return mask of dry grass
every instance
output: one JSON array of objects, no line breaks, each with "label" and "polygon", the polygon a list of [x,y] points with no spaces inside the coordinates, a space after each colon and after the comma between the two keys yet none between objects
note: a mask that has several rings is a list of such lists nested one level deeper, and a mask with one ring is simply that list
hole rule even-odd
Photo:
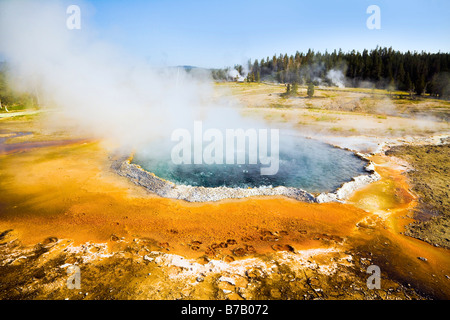
[{"label": "dry grass", "polygon": [[[411,100],[407,99],[390,99],[387,91],[379,90],[350,88],[342,89],[337,88],[325,89],[316,88],[315,98],[310,99],[306,97],[305,87],[300,87],[298,97],[284,98],[280,95],[285,91],[284,85],[272,85],[261,83],[221,83],[216,86],[223,92],[231,93],[246,108],[242,112],[249,116],[262,118],[269,122],[278,122],[289,123],[298,128],[303,129],[307,128],[309,132],[338,134],[361,134],[381,136],[421,135],[430,135],[450,132],[450,127],[448,121],[443,121],[450,113],[450,104],[445,101],[430,99]],[[278,112],[284,113],[282,118]]]}]

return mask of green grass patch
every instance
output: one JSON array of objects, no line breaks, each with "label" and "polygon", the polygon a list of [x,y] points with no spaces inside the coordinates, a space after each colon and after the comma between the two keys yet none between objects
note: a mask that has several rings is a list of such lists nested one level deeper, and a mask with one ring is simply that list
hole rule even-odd
[{"label": "green grass patch", "polygon": [[322,115],[320,116],[315,118],[315,121],[320,121],[335,122],[337,120],[338,120],[340,119],[332,116],[326,115]]},{"label": "green grass patch", "polygon": [[273,103],[269,105],[269,108],[274,108],[278,109],[283,108],[289,108],[290,106],[279,103]]}]

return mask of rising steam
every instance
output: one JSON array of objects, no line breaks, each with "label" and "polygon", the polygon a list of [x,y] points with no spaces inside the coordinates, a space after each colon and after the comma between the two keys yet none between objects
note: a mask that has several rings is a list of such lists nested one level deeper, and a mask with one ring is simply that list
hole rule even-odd
[{"label": "rising steam", "polygon": [[327,72],[326,77],[332,84],[340,88],[344,88],[345,86],[345,76],[342,70],[341,70],[332,69]]},{"label": "rising steam", "polygon": [[[141,143],[146,143],[152,139],[159,139],[163,137],[169,141],[171,131],[175,128],[192,126],[193,122],[212,115],[206,111],[221,106],[216,101],[213,106],[213,87],[206,77],[193,76],[182,68],[157,68],[129,55],[122,49],[95,39],[95,32],[84,23],[82,30],[69,30],[66,26],[66,6],[58,2],[8,1],[0,3],[0,51],[9,64],[9,78],[15,89],[31,92],[38,92],[41,104],[45,106],[58,108],[66,118],[73,120],[87,133],[103,138],[110,138],[122,146],[134,147]],[[226,122],[227,117],[221,115],[220,124]]]}]

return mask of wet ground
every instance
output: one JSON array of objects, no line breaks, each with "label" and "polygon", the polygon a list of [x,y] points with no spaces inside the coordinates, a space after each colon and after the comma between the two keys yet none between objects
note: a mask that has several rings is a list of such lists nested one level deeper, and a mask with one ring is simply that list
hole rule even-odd
[{"label": "wet ground", "polygon": [[[56,144],[44,144],[29,148],[26,140],[15,145],[11,152],[0,154],[0,299],[403,299],[450,299],[450,254],[448,250],[405,235],[405,226],[414,221],[412,211],[417,205],[417,198],[410,190],[410,183],[404,173],[409,166],[395,158],[379,155],[371,158],[381,179],[354,194],[346,203],[305,203],[282,197],[258,197],[242,200],[227,200],[211,203],[194,203],[157,197],[112,171],[110,153],[101,143],[62,138]],[[67,287],[69,265],[79,266],[81,276],[81,289],[71,289]],[[380,266],[381,289],[371,289],[366,285],[370,275],[366,271],[370,265]],[[11,137],[26,126],[2,123],[2,138]],[[42,136],[37,141],[52,141]]]},{"label": "wet ground", "polygon": [[10,139],[21,137],[24,137],[28,135],[32,135],[32,132],[24,132],[4,133],[0,132],[0,154],[9,154],[18,152],[22,152],[26,151],[30,149],[48,147],[54,146],[65,145],[74,143],[88,141],[84,139],[73,139],[50,141],[38,141],[18,143],[5,143]]},{"label": "wet ground", "polygon": [[434,245],[450,249],[450,202],[449,198],[450,166],[450,144],[434,145],[414,146],[408,145],[391,148],[388,152],[389,155],[398,157],[403,159],[412,165],[415,170],[411,170],[406,173],[411,182],[413,191],[418,197],[418,204],[414,210],[414,217],[417,221],[408,226],[405,231],[406,234],[422,240]]},{"label": "wet ground", "polygon": [[[260,198],[193,205],[185,202],[154,197],[108,171],[107,156],[95,142],[43,148],[3,156],[1,163],[1,267],[2,277],[0,290],[2,299],[66,299],[132,299],[136,298],[165,299],[199,298],[214,299],[268,298],[279,299],[394,299],[449,298],[449,251],[400,234],[410,208],[415,201],[400,170],[383,157],[373,158],[383,179],[356,193],[349,204],[308,204],[283,198]],[[74,291],[66,288],[67,268],[71,264],[79,265],[82,276],[82,289]],[[379,290],[367,289],[367,267],[373,263],[381,268],[382,286]]]}]

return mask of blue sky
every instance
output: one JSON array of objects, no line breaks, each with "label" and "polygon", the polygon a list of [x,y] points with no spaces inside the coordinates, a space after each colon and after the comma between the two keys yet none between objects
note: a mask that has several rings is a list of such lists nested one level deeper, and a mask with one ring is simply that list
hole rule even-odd
[{"label": "blue sky", "polygon": [[[342,48],[344,51],[368,49],[374,49],[377,45],[391,47],[403,51],[411,50],[435,52],[450,52],[450,0],[412,0],[408,1],[380,0],[336,0],[234,1],[199,0],[195,1],[165,0],[129,1],[118,0],[77,2],[72,0],[70,4],[79,4],[84,21],[83,28],[94,28],[98,38],[123,47],[131,53],[147,59],[150,63],[158,65],[192,65],[204,67],[222,67],[246,62],[249,58],[255,59],[270,56],[276,53],[294,54],[297,50],[306,52],[309,48],[322,51]],[[378,5],[381,10],[381,30],[369,30],[366,26],[366,21],[369,16],[366,12],[368,5]]]}]

